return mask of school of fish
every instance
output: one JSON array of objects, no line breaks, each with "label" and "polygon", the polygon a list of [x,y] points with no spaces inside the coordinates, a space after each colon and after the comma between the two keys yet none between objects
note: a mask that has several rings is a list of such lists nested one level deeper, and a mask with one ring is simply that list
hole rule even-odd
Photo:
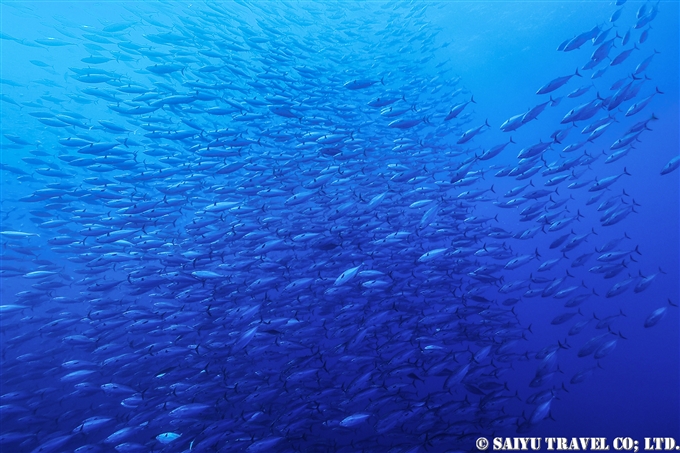
[{"label": "school of fish", "polygon": [[[612,16],[560,43],[557,54],[577,52],[583,62],[533,90],[532,107],[494,125],[474,111],[487,109],[455,74],[455,64],[437,57],[446,46],[427,17],[439,4],[396,2],[360,4],[351,14],[345,4],[264,2],[126,3],[127,19],[77,23],[61,17],[51,33],[35,40],[1,33],[3,46],[23,49],[34,78],[2,81],[3,115],[21,115],[32,127],[3,131],[3,149],[19,158],[2,164],[3,189],[2,226],[2,377],[0,450],[16,452],[408,452],[472,450],[477,436],[534,431],[574,386],[606,370],[607,356],[628,337],[616,324],[627,314],[616,306],[617,297],[638,294],[669,275],[646,257],[633,234],[608,235],[611,226],[635,220],[639,207],[626,185],[637,173],[625,160],[655,129],[654,102],[665,94],[654,80],[656,50],[645,45],[662,4],[616,2]],[[522,306],[534,298],[555,307],[555,341],[540,348],[528,347],[533,327],[522,319]],[[563,118],[550,135],[523,142],[513,132],[557,109]],[[634,322],[652,328],[677,306],[670,293],[667,300],[649,301],[649,317]],[[582,368],[567,374],[558,365],[564,355],[583,357]],[[35,100],[19,94],[37,84],[50,91]],[[512,377],[517,369],[530,369],[534,379],[518,385]],[[677,155],[656,173],[663,179],[680,165]],[[68,71],[55,70],[53,61],[68,53]],[[492,130],[506,138],[493,144],[483,139]],[[514,165],[500,165],[500,156],[518,156]],[[30,8],[14,5],[17,14],[33,14]],[[539,235],[551,245],[536,246]]]}]

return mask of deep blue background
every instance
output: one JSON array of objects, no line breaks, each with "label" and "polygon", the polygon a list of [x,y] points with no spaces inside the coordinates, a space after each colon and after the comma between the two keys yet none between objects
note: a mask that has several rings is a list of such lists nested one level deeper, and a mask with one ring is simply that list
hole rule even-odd
[{"label": "deep blue background", "polygon": [[[648,290],[636,295],[631,291],[611,299],[599,298],[582,309],[586,316],[615,314],[620,308],[626,315],[615,326],[628,340],[619,340],[615,351],[601,361],[602,368],[584,383],[569,386],[569,393],[560,393],[551,410],[554,421],[546,420],[531,432],[531,436],[629,436],[640,440],[644,437],[673,436],[680,440],[680,310],[670,306],[666,318],[650,330],[642,326],[647,315],[670,300],[680,302],[679,183],[677,171],[662,178],[658,173],[679,149],[679,3],[662,1],[648,41],[621,67],[611,68],[596,84],[604,88],[629,73],[656,48],[659,52],[646,72],[651,78],[636,99],[652,94],[655,86],[664,92],[631,121],[638,122],[653,112],[659,118],[627,157],[609,166],[600,159],[588,175],[599,178],[620,173],[624,167],[634,176],[621,179],[613,190],[625,189],[641,206],[621,224],[600,228],[594,206],[585,207],[588,192],[574,194],[585,218],[578,226],[579,235],[594,227],[599,235],[588,240],[590,248],[627,233],[634,241],[625,241],[620,248],[640,247],[639,268],[646,274],[664,270]],[[441,103],[454,105],[472,93],[477,103],[466,110],[474,113],[469,128],[487,121],[493,126],[475,140],[473,147],[485,148],[508,140],[508,136],[525,145],[548,139],[568,109],[590,100],[594,90],[577,100],[563,99],[559,106],[547,109],[538,121],[510,134],[501,132],[497,125],[547,99],[534,93],[539,87],[558,76],[569,74],[586,62],[593,47],[588,42],[582,51],[556,52],[557,46],[566,39],[607,21],[616,7],[610,2],[428,2],[427,19],[440,28],[436,44],[450,43],[421,69],[437,76],[439,62],[461,79],[466,94],[453,100],[441,99]],[[1,77],[28,84],[22,89],[1,85],[3,93],[19,101],[29,101],[45,94],[65,98],[64,88],[35,84],[35,80],[46,78],[61,82],[71,94],[77,81],[63,77],[69,67],[78,66],[88,52],[79,46],[36,49],[1,40]],[[54,31],[61,26],[55,15],[81,25],[129,15],[119,3],[50,3],[2,4],[2,32],[29,40],[50,34],[68,40]],[[526,300],[515,308],[524,323],[533,325],[529,348],[535,350],[564,339],[573,322],[554,327],[549,321],[564,310],[558,300],[538,298]],[[2,132],[40,141],[45,149],[52,149],[58,135],[9,103],[2,102]],[[14,210],[3,223],[2,230],[32,229],[24,211],[35,208],[15,201],[38,187],[15,181],[13,174],[2,172],[2,212]],[[598,333],[591,324],[582,334],[568,339],[572,349],[559,357],[566,382],[575,372],[596,365],[592,357],[578,358],[575,352],[590,338]],[[526,386],[534,374],[536,361],[520,366],[509,380],[525,399],[531,392]],[[536,247],[544,251],[556,235],[538,235],[534,240],[515,245],[517,253],[531,253]],[[622,123],[606,133],[606,139],[585,147],[589,153],[599,154],[628,127]],[[2,277],[2,304],[13,304],[13,294],[23,289],[24,281]],[[94,119],[117,119],[100,101],[77,110]],[[634,20],[635,11],[643,2],[628,1],[618,22],[621,35]],[[616,282],[624,278],[626,273],[607,281],[591,274],[588,283],[602,296]],[[498,195],[523,182],[494,178],[490,171],[482,187],[495,183]],[[2,148],[2,163],[18,166],[25,150]],[[503,228],[515,232],[530,226],[502,212]],[[516,163],[516,149],[492,161],[496,166]],[[573,80],[558,93],[562,95],[589,82],[588,76]],[[54,68],[53,74],[28,62],[33,58],[47,62]],[[367,18],[351,13],[353,2],[345,2],[349,16],[356,25]],[[527,268],[507,273],[509,280],[527,277]],[[373,50],[376,58],[394,49],[384,49],[378,40]],[[476,212],[493,216],[498,210],[488,204]],[[172,17],[173,3],[168,3],[161,10]],[[557,160],[558,151],[549,151],[545,160]],[[119,64],[123,71],[132,73],[136,66]],[[141,33],[155,32],[149,24],[140,27]],[[408,79],[408,75],[394,67],[396,76]],[[579,135],[575,129],[569,137],[569,143]],[[87,311],[87,307],[68,307],[73,310]],[[329,64],[339,74],[344,68]],[[543,260],[558,256],[545,254]],[[294,6],[305,9],[305,2]]]}]

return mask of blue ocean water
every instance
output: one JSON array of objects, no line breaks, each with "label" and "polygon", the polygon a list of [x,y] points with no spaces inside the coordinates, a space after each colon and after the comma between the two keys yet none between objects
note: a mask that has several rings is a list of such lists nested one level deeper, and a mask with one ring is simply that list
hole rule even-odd
[{"label": "blue ocean water", "polygon": [[679,232],[679,3],[618,1],[608,2],[2,2],[0,12],[1,165],[1,304],[0,452],[332,451],[397,452],[475,451],[477,437],[605,437],[611,445],[615,437],[673,437],[680,443]]}]

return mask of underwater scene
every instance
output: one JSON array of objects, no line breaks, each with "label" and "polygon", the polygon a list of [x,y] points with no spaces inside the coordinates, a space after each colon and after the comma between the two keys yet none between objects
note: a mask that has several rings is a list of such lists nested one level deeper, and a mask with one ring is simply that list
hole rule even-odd
[{"label": "underwater scene", "polygon": [[0,452],[12,453],[328,452],[409,453],[507,450],[524,448],[627,451],[673,449],[680,444],[680,133],[680,4],[675,1],[234,1],[3,1],[0,6],[1,209],[0,242]]}]

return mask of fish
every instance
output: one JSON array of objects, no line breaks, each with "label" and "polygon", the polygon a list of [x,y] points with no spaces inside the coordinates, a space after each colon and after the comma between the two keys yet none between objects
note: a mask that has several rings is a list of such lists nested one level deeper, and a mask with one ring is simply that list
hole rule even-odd
[{"label": "fish", "polygon": [[661,175],[665,175],[670,173],[677,169],[680,165],[680,156],[675,156],[663,167],[660,173]]},{"label": "fish", "polygon": [[[640,270],[638,275],[642,278],[636,285],[633,292],[637,293],[641,292],[647,289],[651,284],[655,278],[658,274],[652,274],[645,277]],[[659,272],[662,274],[665,274],[665,272],[659,268]]]},{"label": "fish", "polygon": [[370,87],[379,82],[384,86],[384,80],[381,78],[379,81],[375,80],[361,79],[357,79],[349,81],[344,84],[344,87],[349,90],[357,90],[364,89]]},{"label": "fish", "polygon": [[527,123],[533,120],[537,120],[539,115],[543,112],[548,105],[554,106],[557,105],[557,101],[553,100],[551,96],[549,101],[536,105],[523,115],[522,120],[523,124]]},{"label": "fish", "polygon": [[626,111],[625,116],[631,116],[639,112],[645,108],[651,101],[656,94],[664,94],[657,88],[655,93],[630,106],[628,110]]},{"label": "fish", "polygon": [[637,279],[636,277],[630,277],[626,279],[616,283],[610,289],[607,293],[605,297],[613,297],[621,294],[627,290]]},{"label": "fish", "polygon": [[594,26],[590,31],[584,32],[578,35],[573,38],[566,44],[562,46],[564,52],[569,52],[578,49],[589,40],[593,40],[600,34],[600,30],[598,26]]},{"label": "fish", "polygon": [[474,100],[474,96],[471,96],[471,100],[457,105],[453,107],[444,119],[444,121],[448,121],[457,117],[465,108],[468,104],[472,103],[476,103]]},{"label": "fish", "polygon": [[518,129],[522,125],[524,124],[523,120],[526,114],[527,113],[520,113],[522,114],[515,115],[511,117],[503,123],[501,124],[500,129],[505,132],[510,132]]},{"label": "fish", "polygon": [[342,273],[335,281],[333,286],[339,286],[343,285],[352,279],[356,276],[361,266],[358,266],[351,268]]},{"label": "fish", "polygon": [[169,444],[180,438],[182,436],[181,432],[180,434],[172,432],[166,432],[156,436],[156,440],[162,444]]},{"label": "fish", "polygon": [[613,184],[621,177],[625,175],[632,176],[627,171],[625,166],[622,174],[616,175],[600,179],[588,189],[591,192],[603,190],[607,188]]},{"label": "fish", "polygon": [[[645,335],[672,344],[669,329],[644,329],[626,341],[636,348],[616,348],[629,326],[654,327],[672,308],[637,303],[678,289],[664,258],[649,241],[676,233],[667,193],[673,193],[676,157],[659,176],[653,172],[674,154],[664,143],[676,92],[665,86],[676,65],[663,40],[667,21],[650,26],[663,5],[645,4],[635,19],[621,1],[583,10],[554,35],[515,37],[495,31],[463,4],[353,2],[351,10],[333,3],[238,2],[126,3],[91,12],[89,22],[66,11],[51,18],[29,4],[11,3],[2,12],[17,27],[0,37],[12,61],[2,82],[4,130],[2,260],[2,449],[9,451],[143,452],[150,451],[466,451],[485,432],[512,438],[514,432],[542,432],[549,417],[560,423],[574,401],[570,385],[597,386],[627,376],[618,365],[646,352]],[[466,21],[490,43],[505,42],[508,51],[475,63],[485,53],[475,37],[437,23],[448,16]],[[505,69],[522,47],[531,65],[530,77],[517,78]],[[667,368],[669,351],[655,351],[643,374]],[[522,17],[517,24],[540,30],[542,17]],[[650,410],[667,414],[666,402],[651,398]],[[606,316],[597,318],[589,308],[606,306]],[[592,82],[567,87],[588,75]]]},{"label": "fish", "polygon": [[654,56],[659,53],[659,52],[654,49],[654,53],[648,57],[639,64],[637,66],[634,71],[633,75],[638,75],[644,72],[647,68],[651,62]]},{"label": "fish", "polygon": [[577,68],[575,73],[570,75],[556,78],[537,90],[536,94],[547,94],[552,92],[558,89],[568,83],[571,78],[575,76],[582,77],[579,73]]},{"label": "fish", "polygon": [[17,231],[5,230],[4,231],[0,231],[0,235],[4,237],[11,238],[15,238],[20,239],[34,237],[39,237],[41,236],[37,233],[33,233]]},{"label": "fish", "polygon": [[466,143],[472,139],[474,137],[481,132],[484,127],[490,127],[490,126],[486,120],[485,123],[475,128],[469,130],[463,133],[457,142],[457,144],[462,144]]},{"label": "fish", "polygon": [[667,307],[662,307],[652,311],[643,324],[645,328],[649,328],[655,326],[665,315],[667,311]]}]

